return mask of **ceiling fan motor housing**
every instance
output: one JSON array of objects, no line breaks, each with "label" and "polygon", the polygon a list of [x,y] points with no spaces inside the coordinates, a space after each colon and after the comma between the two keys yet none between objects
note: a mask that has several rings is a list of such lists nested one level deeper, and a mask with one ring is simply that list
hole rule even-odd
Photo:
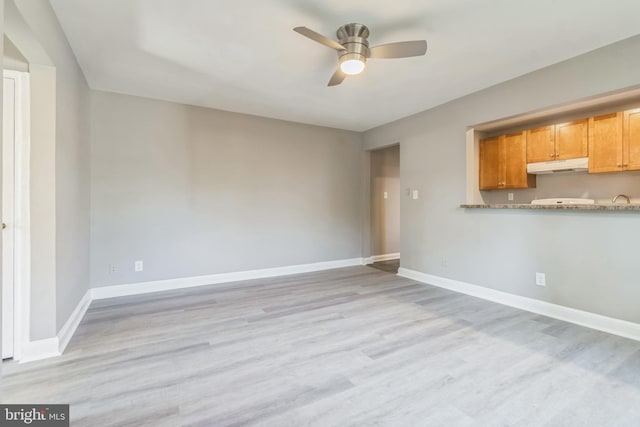
[{"label": "ceiling fan motor housing", "polygon": [[369,57],[369,44],[367,38],[369,35],[369,30],[364,24],[352,23],[341,26],[337,31],[337,37],[340,44],[344,46],[345,50],[338,51],[339,59],[341,63],[350,60],[358,60],[364,63],[366,62],[366,58]]}]

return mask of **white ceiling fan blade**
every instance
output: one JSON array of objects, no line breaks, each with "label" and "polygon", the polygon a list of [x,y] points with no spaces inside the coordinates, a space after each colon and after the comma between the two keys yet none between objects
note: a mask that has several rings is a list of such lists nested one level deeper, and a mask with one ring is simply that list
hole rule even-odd
[{"label": "white ceiling fan blade", "polygon": [[419,56],[424,55],[427,49],[427,42],[424,40],[417,40],[415,41],[409,41],[384,44],[370,48],[370,58],[399,58]]},{"label": "white ceiling fan blade", "polygon": [[305,36],[311,39],[328,47],[338,50],[343,50],[345,49],[340,43],[314,31],[306,27],[302,26],[300,27],[295,27],[293,30],[304,36]]},{"label": "white ceiling fan blade", "polygon": [[333,86],[341,84],[344,79],[346,78],[346,74],[342,72],[342,71],[339,67],[336,71],[332,76],[329,82],[328,81],[328,86]]}]

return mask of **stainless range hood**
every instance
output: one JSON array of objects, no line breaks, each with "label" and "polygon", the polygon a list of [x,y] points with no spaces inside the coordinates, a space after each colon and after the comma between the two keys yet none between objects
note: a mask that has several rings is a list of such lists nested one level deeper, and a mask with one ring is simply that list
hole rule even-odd
[{"label": "stainless range hood", "polygon": [[542,162],[531,163],[527,164],[527,173],[532,174],[548,174],[558,172],[579,172],[588,170],[588,156],[583,158],[579,158]]}]

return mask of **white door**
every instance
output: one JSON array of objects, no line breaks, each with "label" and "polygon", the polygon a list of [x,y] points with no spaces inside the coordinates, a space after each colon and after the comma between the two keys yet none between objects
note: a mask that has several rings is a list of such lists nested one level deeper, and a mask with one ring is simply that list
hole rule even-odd
[{"label": "white door", "polygon": [[14,347],[14,234],[15,205],[14,201],[15,185],[15,80],[10,78],[4,78],[3,93],[3,131],[2,154],[2,256],[2,359],[13,357]]}]

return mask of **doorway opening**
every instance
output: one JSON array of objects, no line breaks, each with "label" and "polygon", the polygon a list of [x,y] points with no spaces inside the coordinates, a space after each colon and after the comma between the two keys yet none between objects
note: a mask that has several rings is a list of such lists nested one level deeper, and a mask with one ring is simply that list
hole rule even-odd
[{"label": "doorway opening", "polygon": [[400,173],[400,145],[396,144],[370,152],[370,191],[371,259],[372,263],[367,265],[392,273],[397,273],[400,263],[400,202],[401,198]]},{"label": "doorway opening", "polygon": [[30,268],[29,223],[29,73],[4,69],[3,76],[3,128],[2,151],[2,359],[21,359],[22,345],[28,329],[28,312]]}]

